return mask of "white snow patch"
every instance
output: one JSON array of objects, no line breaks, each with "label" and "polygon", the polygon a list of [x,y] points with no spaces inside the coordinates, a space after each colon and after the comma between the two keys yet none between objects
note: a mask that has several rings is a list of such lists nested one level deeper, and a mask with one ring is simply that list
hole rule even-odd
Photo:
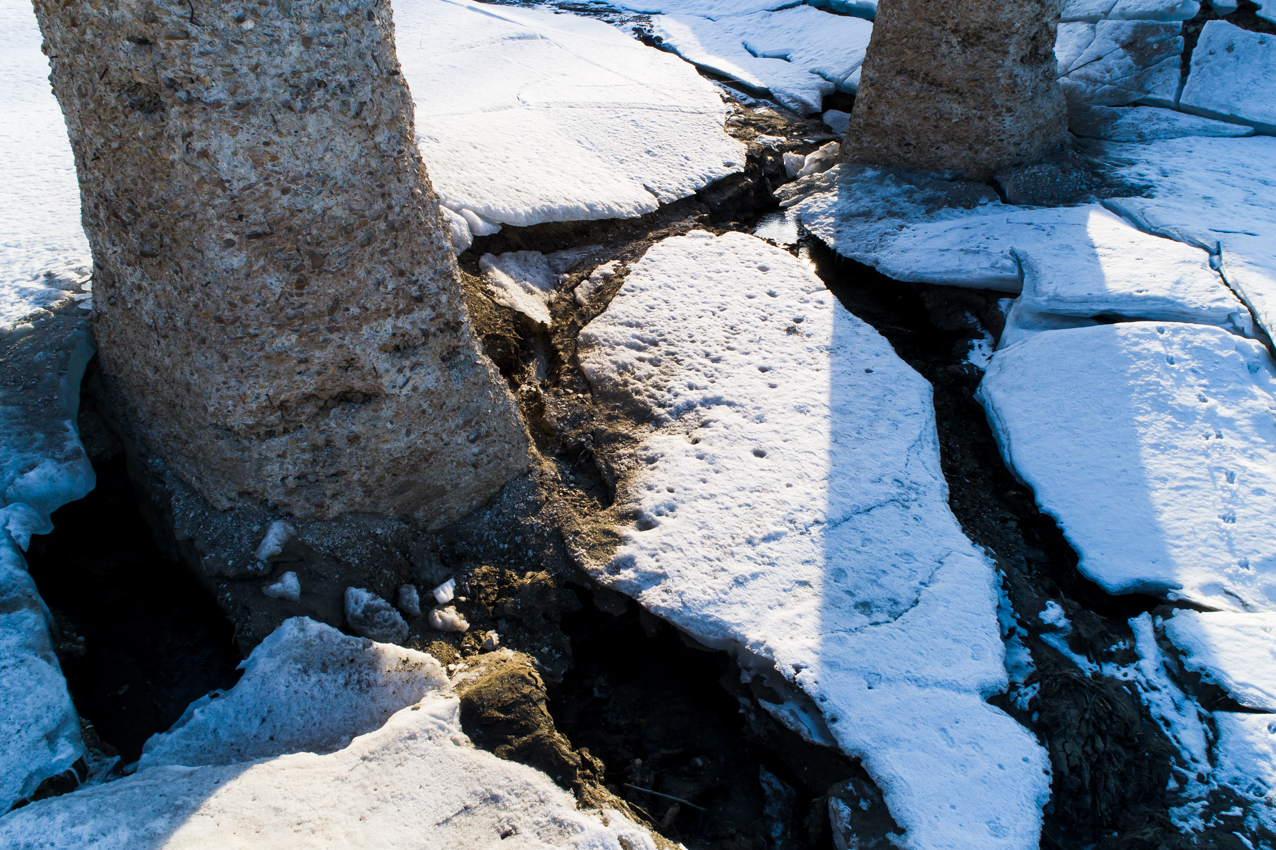
[{"label": "white snow patch", "polygon": [[725,76],[755,90],[768,92],[782,105],[805,116],[822,111],[822,98],[836,90],[855,92],[858,87],[859,74],[873,26],[863,19],[828,14],[810,6],[797,5],[777,11],[727,15],[711,18],[690,14],[664,15],[652,19],[652,31],[687,61]]},{"label": "white snow patch", "polygon": [[985,371],[991,361],[995,348],[995,341],[990,331],[978,324],[979,337],[972,340],[964,361],[974,366],[981,371]]},{"label": "white snow patch", "polygon": [[299,603],[301,590],[299,579],[295,571],[287,571],[275,582],[262,588],[263,594],[271,598],[276,598]]},{"label": "white snow patch", "polygon": [[[395,4],[396,49],[415,101],[417,138],[433,184],[444,205],[463,215],[470,213],[492,225],[528,226],[540,222],[635,217],[684,196],[743,168],[747,148],[723,132],[727,109],[713,85],[676,57],[648,47],[601,21],[547,11],[452,0],[401,0]],[[473,236],[484,235],[469,221]]]},{"label": "white snow patch", "polygon": [[1248,125],[1263,133],[1276,135],[1276,90],[1271,83],[1276,77],[1276,36],[1248,31],[1224,21],[1206,21],[1191,59],[1191,69],[1179,102],[1180,109],[1199,115]]},{"label": "white snow patch", "polygon": [[1038,618],[1042,623],[1053,626],[1065,634],[1071,630],[1071,624],[1066,615],[1062,607],[1055,601],[1049,600],[1042,612],[1039,613]]},{"label": "white snow patch", "polygon": [[1092,106],[1072,110],[1069,115],[1069,130],[1082,137],[1113,141],[1138,142],[1190,136],[1237,137],[1254,135],[1254,128],[1156,107],[1118,107]]},{"label": "white snow patch", "polygon": [[1266,805],[1251,807],[1251,811],[1261,815],[1267,827],[1271,828],[1276,817],[1271,811],[1276,805],[1276,715],[1224,712],[1220,711],[1213,714],[1218,737],[1214,778],[1219,785],[1229,786],[1249,799]]},{"label": "white snow patch", "polygon": [[465,618],[454,607],[434,607],[429,613],[427,620],[430,627],[439,631],[463,633],[469,630],[469,625]]},{"label": "white snow patch", "polygon": [[480,259],[479,264],[489,291],[496,302],[510,308],[524,316],[534,325],[547,330],[552,321],[549,309],[550,301],[556,287],[557,275],[551,268],[544,254],[534,251],[518,251],[499,255],[485,254]]},{"label": "white snow patch", "polygon": [[458,700],[445,690],[446,681],[437,662],[426,654],[351,638],[309,621],[291,620],[252,653],[244,679],[224,696],[196,703],[173,732],[152,739],[135,775],[36,803],[0,819],[0,845],[111,849],[326,846],[450,850],[461,847],[573,848],[577,850],[656,850],[650,834],[618,812],[579,812],[575,799],[540,772],[473,748],[461,729]]},{"label": "white snow patch", "polygon": [[395,605],[406,617],[416,618],[421,615],[420,595],[417,587],[412,584],[404,584],[397,590]]},{"label": "white snow patch", "polygon": [[440,205],[440,211],[448,230],[450,241],[453,247],[454,254],[459,255],[470,248],[473,242],[473,237],[468,224],[464,216],[457,212]]},{"label": "white snow patch", "polygon": [[265,535],[256,550],[254,557],[260,562],[265,563],[282,552],[285,544],[297,533],[295,527],[283,520],[276,520],[271,523]]},{"label": "white snow patch", "polygon": [[1168,677],[1156,639],[1151,615],[1146,612],[1128,621],[1134,633],[1139,660],[1135,666],[1133,680],[1152,717],[1158,721],[1169,738],[1177,747],[1181,756],[1192,771],[1206,774],[1210,773],[1209,744],[1205,723],[1206,714],[1194,700],[1182,692]]},{"label": "white snow patch", "polygon": [[601,287],[618,273],[618,262],[610,261],[595,268],[585,280],[579,283],[574,292],[574,299],[578,305],[583,307],[588,305]]},{"label": "white snow patch", "polygon": [[1241,704],[1251,708],[1276,711],[1276,613],[1199,612],[1180,609],[1165,624],[1165,633],[1183,655],[1182,661],[1186,667],[1203,673],[1207,679],[1222,687]]},{"label": "white snow patch", "polygon": [[344,593],[344,611],[347,622],[352,630],[362,636],[379,642],[394,643],[401,643],[406,639],[409,629],[408,625],[399,612],[392,607],[385,599],[365,589],[350,587]]},{"label": "white snow patch", "polygon": [[1007,465],[1032,489],[1042,510],[1054,517],[1080,557],[1079,569],[1111,593],[1150,592],[1226,610],[1276,610],[1276,546],[1270,534],[1270,518],[1276,511],[1276,373],[1262,345],[1208,326],[1138,322],[1035,334],[997,353],[978,391]]},{"label": "white snow patch", "polygon": [[1199,12],[1200,4],[1197,0],[1069,0],[1062,14],[1061,22],[1094,22],[1106,20],[1188,21]]},{"label": "white snow patch", "polygon": [[597,581],[628,595],[707,645],[734,650],[744,663],[764,664],[812,698],[842,749],[864,760],[913,847],[1035,847],[1048,786],[1048,762],[1033,737],[982,698],[1007,687],[994,569],[967,540],[947,507],[929,387],[876,332],[843,309],[802,261],[749,235],[693,233],[659,243],[631,268],[617,297],[580,335],[580,361],[597,394],[621,396],[644,407],[653,427],[633,453],[634,471],[617,492],[620,544],[609,563],[586,564]]}]

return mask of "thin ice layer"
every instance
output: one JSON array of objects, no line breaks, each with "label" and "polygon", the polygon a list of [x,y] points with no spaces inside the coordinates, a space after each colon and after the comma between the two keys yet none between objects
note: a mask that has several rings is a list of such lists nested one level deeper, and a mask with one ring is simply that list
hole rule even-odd
[{"label": "thin ice layer", "polygon": [[755,90],[770,92],[779,103],[803,115],[822,111],[822,98],[836,90],[856,92],[860,70],[873,26],[864,19],[832,15],[809,6],[796,6],[778,11],[711,17],[687,14],[659,16],[652,21],[653,32],[687,61],[742,83]]},{"label": "thin ice layer", "polygon": [[80,221],[80,199],[73,158],[62,114],[48,82],[49,62],[41,51],[42,38],[30,3],[7,3],[0,5],[0,91],[4,91],[4,120],[0,122],[0,331],[6,330],[24,317],[65,297],[60,279],[47,277],[45,272],[88,263],[89,248]]},{"label": "thin ice layer", "polygon": [[[173,735],[204,739],[203,766],[144,765],[132,776],[32,804],[0,820],[0,845],[132,850],[190,848],[284,847],[403,848],[561,847],[595,850],[655,850],[650,835],[618,812],[577,812],[575,799],[538,771],[473,748],[460,727],[457,699],[444,691],[438,663],[427,655],[347,637],[321,624],[292,621],[256,648],[249,660],[249,674],[223,698],[252,711],[250,718],[235,718],[233,710],[219,715],[256,741],[248,753],[233,736],[219,734],[211,715],[198,712]],[[344,701],[323,724],[344,725],[345,747],[326,755],[295,751],[311,734],[299,727],[315,719],[314,709],[324,696]],[[398,703],[408,703],[368,732],[365,721],[348,714],[354,700],[337,692],[348,684],[383,711]],[[249,720],[260,717],[286,733],[272,742],[265,730],[251,730]],[[319,650],[311,665],[304,660],[307,649]],[[357,668],[369,672],[368,678],[346,676]],[[400,668],[391,664],[396,656],[407,660]],[[325,661],[340,665],[328,673]]]},{"label": "thin ice layer", "polygon": [[1191,60],[1191,68],[1179,102],[1180,108],[1188,112],[1251,126],[1266,134],[1276,134],[1276,90],[1271,83],[1276,77],[1276,36],[1244,30],[1223,20],[1205,22]]},{"label": "thin ice layer", "polygon": [[709,644],[735,650],[748,666],[775,671],[814,699],[841,748],[861,759],[882,788],[893,816],[906,830],[907,847],[1036,847],[1048,782],[1045,756],[1028,732],[982,699],[1006,687],[993,569],[966,539],[947,505],[928,384],[898,358],[884,339],[841,307],[802,262],[752,236],[698,232],[658,243],[633,267],[609,308],[581,332],[580,362],[597,393],[637,407],[652,425],[622,462],[632,470],[617,492],[617,549],[597,562],[582,554],[595,578]]},{"label": "thin ice layer", "polygon": [[1165,624],[1165,633],[1181,652],[1184,665],[1190,669],[1202,672],[1207,679],[1219,685],[1244,706],[1276,712],[1276,613],[1197,612],[1189,610],[1178,610]]},{"label": "thin ice layer", "polygon": [[1276,546],[1269,529],[1276,510],[1276,371],[1262,345],[1210,326],[1137,322],[1039,333],[997,353],[981,384],[980,395],[1005,461],[1033,491],[1042,510],[1054,517],[1078,554],[1080,570],[1111,593],[1149,592],[1225,610],[1276,611]]},{"label": "thin ice layer", "polygon": [[726,107],[714,87],[678,58],[648,47],[601,21],[547,11],[450,0],[404,0],[395,4],[396,48],[416,105],[416,132],[429,176],[444,205],[458,212],[467,210],[489,223],[525,226],[543,222],[634,217],[695,192],[714,181],[743,169],[746,147],[725,134]]}]

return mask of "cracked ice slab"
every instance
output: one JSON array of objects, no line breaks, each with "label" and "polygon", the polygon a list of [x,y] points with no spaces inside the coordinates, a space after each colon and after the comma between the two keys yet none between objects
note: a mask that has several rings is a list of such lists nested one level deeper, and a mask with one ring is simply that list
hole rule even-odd
[{"label": "cracked ice slab", "polygon": [[1199,115],[1247,125],[1265,134],[1276,134],[1276,94],[1271,81],[1276,78],[1276,36],[1248,31],[1218,20],[1205,23],[1191,61],[1191,68],[1179,102],[1180,109]]},{"label": "cracked ice slab", "polygon": [[873,27],[864,19],[832,15],[809,6],[796,6],[778,11],[728,15],[715,18],[687,14],[659,16],[652,21],[653,32],[687,61],[730,78],[756,90],[767,90],[783,105],[805,116],[822,110],[822,98],[836,90],[855,92],[858,87],[859,72]]},{"label": "cracked ice slab", "polygon": [[1227,282],[1252,311],[1255,319],[1270,336],[1276,331],[1276,210],[1270,200],[1276,196],[1276,138],[1258,136],[1244,139],[1192,138],[1167,139],[1145,144],[1103,144],[1101,156],[1110,163],[1114,179],[1150,186],[1149,197],[1107,199],[1104,204],[1137,224],[1141,229],[1221,254],[1220,271]]},{"label": "cracked ice slab", "polygon": [[839,746],[862,760],[878,782],[910,848],[1035,848],[1048,784],[1045,755],[1024,728],[982,700],[1007,685],[996,615],[996,572],[966,538],[947,506],[929,387],[875,331],[843,309],[802,261],[749,235],[694,233],[658,243],[632,268],[614,301],[580,335],[580,361],[597,395],[634,407],[649,424],[620,462],[626,470],[614,510],[615,549],[577,551],[594,577],[709,645],[735,650],[747,665],[776,672],[815,701]]},{"label": "cracked ice slab", "polygon": [[1270,533],[1271,517],[1276,513],[1276,372],[1263,345],[1205,325],[1135,322],[1038,333],[996,353],[983,379],[979,394],[1006,463],[1033,490],[1039,507],[1055,519],[1079,556],[1079,569],[1111,593],[1147,592],[1231,611],[1276,611],[1276,544]]},{"label": "cracked ice slab", "polygon": [[1191,19],[1200,11],[1200,3],[1195,0],[1068,0],[1061,17],[1061,22],[1096,22],[1102,20],[1186,21]]},{"label": "cracked ice slab", "polygon": [[1071,110],[1086,106],[1120,106],[1136,102],[1167,106],[1174,106],[1180,80],[1181,55],[1184,47],[1180,24],[1149,21],[1103,20],[1096,23],[1060,23],[1055,48],[1060,82]]},{"label": "cracked ice slab", "polygon": [[1219,685],[1245,707],[1276,712],[1276,614],[1264,613],[1202,612],[1179,610],[1165,624],[1166,635],[1181,652],[1184,666],[1203,673],[1207,679]]},{"label": "cracked ice slab", "polygon": [[[164,848],[336,846],[358,848],[422,848],[495,847],[513,835],[519,848],[655,849],[650,835],[618,812],[578,812],[575,799],[540,772],[473,748],[460,727],[457,698],[449,693],[439,663],[424,653],[346,636],[309,620],[290,620],[250,655],[246,677],[219,700],[199,700],[166,738],[178,748],[148,745],[149,759],[131,776],[32,804],[0,819],[0,845],[57,848]],[[228,700],[228,709],[213,709],[220,700]],[[324,717],[323,702],[332,702],[332,710]],[[322,731],[303,728],[316,721]],[[373,704],[360,708],[359,696]]]},{"label": "cracked ice slab", "polygon": [[64,276],[50,276],[45,272],[88,264],[89,248],[80,221],[79,188],[63,117],[48,82],[49,65],[41,50],[42,38],[30,4],[7,3],[0,7],[0,90],[4,91],[4,121],[0,123],[0,331],[6,330],[25,317],[66,297],[64,289],[71,288]]},{"label": "cracked ice slab", "polygon": [[416,133],[431,181],[446,208],[478,217],[480,226],[633,217],[647,213],[744,168],[746,148],[723,132],[728,110],[713,85],[676,57],[648,47],[604,22],[568,14],[451,0],[401,0],[395,4],[397,52],[416,104]]}]

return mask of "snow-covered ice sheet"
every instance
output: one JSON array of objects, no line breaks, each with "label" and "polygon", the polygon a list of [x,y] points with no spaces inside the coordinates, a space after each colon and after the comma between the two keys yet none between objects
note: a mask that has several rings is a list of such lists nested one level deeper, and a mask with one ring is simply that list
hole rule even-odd
[{"label": "snow-covered ice sheet", "polygon": [[1111,593],[1150,592],[1226,610],[1276,611],[1276,543],[1269,530],[1276,509],[1276,372],[1263,345],[1211,326],[1134,322],[1038,333],[998,352],[981,383],[980,396],[1006,463],[1032,489],[1042,510],[1054,517],[1079,556],[1079,569]]},{"label": "snow-covered ice sheet", "polygon": [[1190,136],[1238,137],[1254,135],[1253,128],[1162,108],[1137,106],[1120,108],[1098,106],[1075,109],[1069,112],[1069,128],[1075,135],[1095,139],[1125,142],[1138,142]]},{"label": "snow-covered ice sheet", "polygon": [[1199,248],[1139,231],[1121,218],[1095,204],[1058,211],[1061,217],[1076,220],[1077,226],[1035,241],[1017,243],[1013,250],[1023,269],[1023,291],[1019,301],[1026,311],[1076,316],[1118,315],[1126,317],[1220,325],[1227,323],[1239,328],[1253,327],[1247,309],[1239,302],[1209,263],[1209,254]]},{"label": "snow-covered ice sheet", "polygon": [[1172,107],[1178,93],[1183,42],[1180,24],[1148,21],[1103,20],[1096,23],[1060,23],[1055,49],[1060,80],[1071,109],[1089,105],[1120,106],[1137,102]]},{"label": "snow-covered ice sheet", "polygon": [[630,269],[618,296],[580,335],[580,362],[597,394],[640,407],[651,423],[630,456],[615,508],[617,549],[577,552],[594,577],[707,644],[734,651],[748,669],[781,677],[813,699],[839,746],[864,760],[913,850],[948,846],[1035,848],[1048,785],[1047,759],[1030,734],[982,699],[1006,687],[994,569],[966,538],[947,506],[929,387],[874,330],[842,308],[802,261],[749,235],[694,233],[658,243]]},{"label": "snow-covered ice sheet", "polygon": [[1166,635],[1181,652],[1186,667],[1203,673],[1207,679],[1222,687],[1241,704],[1251,708],[1276,712],[1276,614],[1268,613],[1201,612],[1180,609],[1165,624]]},{"label": "snow-covered ice sheet", "polygon": [[396,44],[403,71],[415,99],[417,137],[432,183],[445,206],[459,213],[469,212],[481,226],[631,217],[649,212],[743,168],[746,148],[723,131],[727,109],[713,85],[677,57],[643,45],[625,33],[598,20],[547,11],[452,0],[401,0],[395,3]]},{"label": "snow-covered ice sheet", "polygon": [[1102,20],[1184,21],[1192,19],[1199,11],[1200,3],[1195,0],[1068,0],[1061,17],[1062,22],[1096,22]]},{"label": "snow-covered ice sheet", "polygon": [[1179,102],[1180,109],[1199,115],[1248,125],[1266,134],[1276,134],[1276,87],[1271,83],[1276,77],[1276,36],[1248,31],[1224,21],[1215,20],[1205,23],[1191,60],[1191,68]]},{"label": "snow-covered ice sheet", "polygon": [[1111,199],[1103,203],[1146,230],[1221,254],[1220,270],[1228,284],[1250,308],[1256,321],[1271,335],[1276,331],[1276,208],[1271,201],[1276,195],[1276,138],[1257,136],[1243,139],[1191,138],[1168,139],[1144,144],[1104,143],[1102,156],[1110,162],[1114,177],[1150,187],[1149,196]]},{"label": "snow-covered ice sheet", "polygon": [[545,255],[535,251],[517,251],[499,255],[485,254],[480,259],[479,265],[490,293],[495,301],[514,310],[541,328],[548,329],[551,323],[549,303],[555,290],[558,276],[551,267]]},{"label": "snow-covered ice sheet", "polygon": [[[457,699],[446,692],[437,662],[422,653],[347,637],[320,623],[289,621],[284,633],[259,645],[248,661],[249,674],[220,700],[251,712],[245,718],[228,709],[213,715],[214,700],[199,708],[169,737],[187,744],[161,758],[158,750],[131,776],[30,805],[0,819],[0,845],[109,849],[241,847],[457,848],[499,847],[655,850],[650,834],[614,810],[602,815],[577,810],[575,799],[540,772],[473,748],[460,727]],[[288,728],[316,721],[348,743],[331,753],[297,752],[315,743],[304,729]],[[319,712],[324,699],[339,701],[330,718]],[[317,735],[321,751],[339,740]],[[376,708],[359,709],[356,697],[368,699]],[[189,760],[193,755],[201,766],[187,766],[171,759]],[[309,647],[319,651],[309,663],[304,655]],[[352,684],[356,693],[344,696],[338,691]],[[234,726],[223,735],[218,726],[226,721]],[[284,732],[272,741],[266,732]]]},{"label": "snow-covered ice sheet", "polygon": [[80,223],[80,199],[73,158],[62,114],[48,82],[49,63],[41,51],[42,36],[29,3],[16,2],[0,5],[0,91],[4,91],[4,120],[0,122],[0,332],[24,317],[65,297],[60,280],[50,279],[44,273],[70,266],[88,265],[89,247]]},{"label": "snow-covered ice sheet", "polygon": [[836,90],[854,92],[858,87],[858,75],[872,31],[872,24],[863,19],[832,15],[809,6],[796,6],[778,11],[724,16],[713,19],[696,15],[666,15],[652,19],[653,32],[688,61],[738,81],[754,89],[769,91],[782,105],[806,115],[822,111],[822,98]]}]

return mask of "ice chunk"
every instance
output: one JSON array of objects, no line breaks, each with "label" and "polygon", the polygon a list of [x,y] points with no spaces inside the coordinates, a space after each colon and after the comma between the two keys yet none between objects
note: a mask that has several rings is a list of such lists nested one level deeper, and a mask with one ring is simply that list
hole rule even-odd
[{"label": "ice chunk", "polygon": [[826,144],[804,157],[803,164],[796,176],[800,178],[830,170],[836,162],[840,152],[840,142],[834,141]]},{"label": "ice chunk", "polygon": [[451,578],[433,589],[432,594],[436,601],[441,605],[446,604],[454,600],[456,583],[455,578]]},{"label": "ice chunk", "polygon": [[1183,42],[1181,24],[1143,21],[1102,20],[1097,23],[1066,23],[1060,25],[1056,45],[1061,85],[1072,109],[1088,105],[1120,106],[1136,102],[1173,107],[1178,93]]},{"label": "ice chunk", "polygon": [[614,260],[599,266],[592,271],[588,278],[579,284],[574,293],[574,298],[578,305],[583,307],[588,305],[600,288],[617,274],[618,263]]},{"label": "ice chunk", "polygon": [[[526,226],[543,222],[631,217],[650,212],[743,168],[747,148],[723,132],[727,109],[713,85],[676,57],[648,47],[601,21],[554,12],[456,0],[400,0],[394,7],[397,52],[415,101],[417,138],[433,185],[445,207],[494,225]],[[480,228],[468,221],[474,237],[483,235]]]},{"label": "ice chunk", "polygon": [[299,602],[301,589],[299,579],[296,573],[292,571],[286,571],[279,580],[263,588],[263,593],[268,597],[281,599],[293,602]]},{"label": "ice chunk", "polygon": [[1270,518],[1276,510],[1276,373],[1262,345],[1211,326],[1137,322],[1038,333],[996,353],[979,391],[1005,461],[1033,491],[1042,510],[1054,517],[1080,557],[1079,569],[1111,593],[1150,592],[1226,610],[1276,611],[1276,543],[1270,535]]},{"label": "ice chunk", "polygon": [[419,592],[416,586],[412,584],[405,584],[399,588],[396,598],[396,606],[405,616],[413,618],[419,617],[422,613]]},{"label": "ice chunk", "polygon": [[1078,316],[1114,315],[1137,318],[1222,325],[1246,311],[1211,265],[1209,255],[1201,249],[1142,232],[1102,207],[1092,205],[1068,211],[1082,225],[1051,238],[1018,242],[1013,249],[1023,271],[1023,290],[1019,305],[1031,312]]},{"label": "ice chunk", "polygon": [[1271,83],[1276,77],[1276,36],[1244,30],[1225,21],[1213,20],[1205,23],[1191,59],[1191,68],[1179,102],[1180,108],[1190,113],[1251,126],[1265,134],[1276,134],[1276,91]]},{"label": "ice chunk", "polygon": [[768,92],[782,105],[804,115],[821,112],[823,97],[837,90],[852,92],[858,89],[858,76],[873,26],[863,19],[831,15],[809,6],[797,5],[779,11],[723,16],[712,19],[696,15],[665,15],[653,19],[652,31],[689,62],[739,82],[759,92]]},{"label": "ice chunk", "polygon": [[525,317],[534,325],[547,330],[552,322],[549,307],[550,300],[555,290],[557,277],[543,254],[535,251],[519,251],[498,255],[486,254],[481,257],[479,265],[484,274],[488,289],[495,301],[514,310]]},{"label": "ice chunk", "polygon": [[1199,12],[1200,4],[1197,0],[1069,0],[1060,18],[1064,22],[1095,22],[1106,19],[1111,20],[1186,21],[1192,19]]},{"label": "ice chunk", "polygon": [[839,110],[831,109],[824,112],[822,116],[823,122],[828,126],[839,136],[845,136],[849,128],[850,114]]},{"label": "ice chunk", "polygon": [[361,636],[380,642],[393,643],[401,643],[406,639],[409,628],[403,618],[385,599],[364,589],[350,587],[346,589],[344,596],[344,607],[346,619],[351,629]]},{"label": "ice chunk", "polygon": [[875,331],[843,309],[801,260],[744,233],[693,233],[657,243],[634,265],[610,307],[581,332],[579,357],[596,394],[636,405],[652,426],[621,463],[633,471],[616,493],[618,547],[601,561],[576,553],[596,581],[629,596],[705,644],[733,651],[747,668],[783,680],[812,699],[842,749],[862,759],[915,848],[1035,846],[1048,784],[1045,755],[1030,734],[982,699],[1006,687],[993,566],[968,542],[947,506],[929,387]]},{"label": "ice chunk", "polygon": [[1241,704],[1251,708],[1276,711],[1276,613],[1201,612],[1180,609],[1165,624],[1166,635],[1183,654],[1183,662],[1186,667],[1203,673],[1207,679],[1221,686]]},{"label": "ice chunk", "polygon": [[377,730],[394,712],[411,705],[447,683],[446,673],[433,657],[418,651],[344,635],[334,628],[301,616],[287,620],[242,661],[243,677],[226,693],[215,692],[193,703],[169,732],[154,735],[145,743],[138,770],[165,765],[226,765],[297,752],[330,753],[347,747],[353,738]]},{"label": "ice chunk", "polygon": [[469,630],[469,625],[465,618],[453,608],[449,607],[436,607],[430,610],[427,620],[430,627],[439,631],[463,633]]},{"label": "ice chunk", "polygon": [[1069,316],[1033,312],[1022,305],[1016,298],[1014,304],[1007,315],[1004,327],[998,342],[998,351],[1042,331],[1095,326],[1098,322],[1092,318]]},{"label": "ice chunk", "polygon": [[256,550],[254,557],[259,561],[263,563],[280,554],[288,540],[296,535],[296,528],[284,520],[276,520],[270,524],[265,535]]},{"label": "ice chunk", "polygon": [[1155,107],[1130,107],[1120,108],[1093,106],[1071,110],[1069,114],[1069,129],[1078,136],[1115,141],[1143,141],[1190,136],[1238,137],[1253,135],[1253,128]]},{"label": "ice chunk", "polygon": [[466,219],[458,213],[444,206],[440,206],[440,211],[447,226],[451,243],[455,254],[459,255],[470,248],[473,242],[473,237]]},{"label": "ice chunk", "polygon": [[0,845],[137,850],[246,846],[279,847],[305,845],[392,850],[505,846],[542,847],[656,850],[652,835],[618,811],[578,811],[575,799],[544,774],[473,747],[461,729],[458,699],[446,693],[439,663],[421,653],[345,637],[309,621],[292,620],[283,627],[303,634],[268,638],[249,659],[244,679],[226,695],[197,705],[175,731],[152,740],[136,774],[31,805],[0,819]]}]

